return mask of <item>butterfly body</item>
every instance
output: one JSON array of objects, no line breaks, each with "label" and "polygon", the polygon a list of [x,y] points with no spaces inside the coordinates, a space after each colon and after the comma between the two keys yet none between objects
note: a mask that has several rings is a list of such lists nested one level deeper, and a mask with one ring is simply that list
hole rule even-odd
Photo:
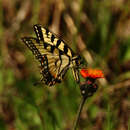
[{"label": "butterfly body", "polygon": [[65,74],[69,68],[72,68],[72,70],[74,77],[77,82],[79,82],[79,77],[78,73],[79,73],[78,69],[80,65],[80,56],[76,55],[67,45],[64,41],[60,39],[55,35],[49,31],[50,30],[44,28],[40,25],[34,25],[34,30],[36,34],[37,38],[29,37],[23,37],[22,40],[26,45],[32,52],[35,56],[35,57],[40,63],[41,68],[42,80],[46,85],[51,86],[61,82]]}]

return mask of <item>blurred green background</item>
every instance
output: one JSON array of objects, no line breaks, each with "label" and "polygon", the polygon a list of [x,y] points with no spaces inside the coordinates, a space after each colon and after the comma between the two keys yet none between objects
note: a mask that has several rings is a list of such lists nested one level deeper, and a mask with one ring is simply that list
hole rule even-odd
[{"label": "blurred green background", "polygon": [[33,83],[37,82],[40,77],[38,64],[31,52],[19,39],[23,36],[35,36],[33,29],[33,24],[41,24],[62,37],[75,52],[79,53],[87,64],[87,67],[98,68],[102,69],[105,75],[105,78],[98,81],[99,88],[96,94],[92,97],[88,99],[82,111],[78,128],[80,130],[130,130],[130,0],[111,0],[107,1],[99,0],[40,0],[0,0],[0,130],[72,130],[81,98],[79,87],[74,80],[71,71],[68,71],[62,83],[51,88],[43,85],[34,86]]}]

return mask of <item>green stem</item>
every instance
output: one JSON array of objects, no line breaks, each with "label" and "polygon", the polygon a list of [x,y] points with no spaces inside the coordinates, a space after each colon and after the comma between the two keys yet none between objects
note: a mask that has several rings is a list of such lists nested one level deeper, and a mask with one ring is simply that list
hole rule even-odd
[{"label": "green stem", "polygon": [[74,122],[74,126],[73,130],[76,130],[77,128],[80,117],[83,107],[87,98],[86,97],[82,97],[82,98],[78,111],[75,123]]}]

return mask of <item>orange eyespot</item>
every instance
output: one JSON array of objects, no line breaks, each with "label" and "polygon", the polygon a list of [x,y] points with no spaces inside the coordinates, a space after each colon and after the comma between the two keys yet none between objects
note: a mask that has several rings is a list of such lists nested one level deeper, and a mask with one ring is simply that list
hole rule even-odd
[{"label": "orange eyespot", "polygon": [[81,72],[82,77],[86,78],[89,77],[94,79],[99,78],[104,78],[104,74],[103,74],[102,70],[96,69],[81,69],[80,74]]}]

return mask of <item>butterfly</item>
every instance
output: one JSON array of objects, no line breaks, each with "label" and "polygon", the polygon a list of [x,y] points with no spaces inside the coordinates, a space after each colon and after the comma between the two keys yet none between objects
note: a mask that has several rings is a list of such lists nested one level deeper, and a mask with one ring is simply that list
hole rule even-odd
[{"label": "butterfly", "polygon": [[40,63],[41,73],[42,77],[41,81],[43,81],[43,83],[49,86],[52,86],[56,84],[56,83],[60,83],[63,79],[68,69],[71,68],[72,70],[73,76],[77,83],[79,83],[80,79],[79,78],[79,69],[81,62],[80,63],[81,58],[80,56],[75,54],[69,46],[61,39],[57,37],[57,36],[47,29],[38,24],[35,25],[34,26],[33,25],[36,36],[36,38],[32,37],[23,37],[21,38],[22,40],[25,44],[32,52],[35,57]]}]

